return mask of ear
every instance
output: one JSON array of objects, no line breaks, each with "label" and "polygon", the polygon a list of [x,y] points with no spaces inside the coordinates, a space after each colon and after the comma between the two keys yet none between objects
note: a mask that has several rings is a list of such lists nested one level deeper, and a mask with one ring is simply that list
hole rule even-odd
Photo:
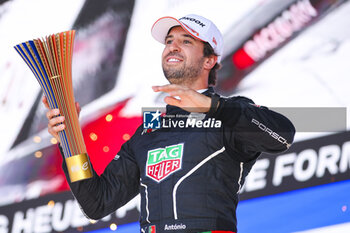
[{"label": "ear", "polygon": [[211,70],[215,65],[217,61],[217,56],[215,55],[210,55],[209,57],[205,57],[204,66],[205,69]]}]

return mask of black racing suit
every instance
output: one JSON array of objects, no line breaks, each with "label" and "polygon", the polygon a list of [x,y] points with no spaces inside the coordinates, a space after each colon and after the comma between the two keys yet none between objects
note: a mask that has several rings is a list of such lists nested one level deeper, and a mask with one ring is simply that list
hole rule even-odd
[{"label": "black racing suit", "polygon": [[[295,130],[293,124],[285,117],[264,107],[256,106],[251,100],[244,97],[233,97],[229,98],[220,98],[220,104],[213,116],[222,123],[220,128],[207,128],[189,127],[173,129],[163,127],[148,133],[140,126],[130,140],[123,144],[119,152],[106,168],[103,174],[99,176],[94,172],[93,178],[72,183],[67,179],[74,195],[87,216],[92,219],[99,219],[109,214],[125,204],[139,193],[141,194],[141,210],[140,223],[142,232],[148,232],[152,228],[159,232],[202,232],[212,230],[223,230],[236,232],[236,209],[238,202],[238,193],[244,182],[247,175],[261,152],[275,153],[287,150],[293,141]],[[179,118],[168,118],[168,123],[183,120],[189,113],[177,107],[167,105],[166,115],[182,114]],[[211,95],[211,88],[203,94]],[[68,178],[66,165],[62,164]],[[210,117],[206,116],[203,122]]]}]

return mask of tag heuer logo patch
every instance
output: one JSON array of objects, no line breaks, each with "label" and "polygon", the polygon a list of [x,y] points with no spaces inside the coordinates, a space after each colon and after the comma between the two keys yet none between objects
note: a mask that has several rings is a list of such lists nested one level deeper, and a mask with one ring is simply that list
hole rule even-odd
[{"label": "tag heuer logo patch", "polygon": [[183,144],[173,145],[148,151],[148,154],[146,168],[146,175],[151,178],[158,182],[162,181],[164,179],[181,168],[183,151]]}]

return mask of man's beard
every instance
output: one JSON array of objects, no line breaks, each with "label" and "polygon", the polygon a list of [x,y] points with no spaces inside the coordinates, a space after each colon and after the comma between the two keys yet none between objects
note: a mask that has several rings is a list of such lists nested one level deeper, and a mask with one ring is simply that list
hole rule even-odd
[{"label": "man's beard", "polygon": [[193,64],[186,66],[186,62],[183,62],[182,66],[180,67],[166,67],[163,62],[163,65],[162,63],[163,72],[168,81],[172,84],[183,84],[185,83],[190,84],[197,80],[202,70],[203,66],[203,59],[205,58],[201,57],[193,66]]}]

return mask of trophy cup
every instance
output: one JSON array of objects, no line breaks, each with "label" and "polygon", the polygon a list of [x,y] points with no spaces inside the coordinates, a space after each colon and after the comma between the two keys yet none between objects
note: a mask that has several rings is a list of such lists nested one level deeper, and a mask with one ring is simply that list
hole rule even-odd
[{"label": "trophy cup", "polygon": [[72,64],[73,46],[75,34],[74,30],[69,31],[63,32],[48,36],[44,39],[36,39],[21,43],[14,47],[29,67],[34,74],[48,100],[48,104],[51,109],[58,108],[60,112],[65,118],[66,129],[58,133],[61,143],[71,182],[87,179],[92,177],[92,171],[91,166],[84,141],[75,105],[72,81]]}]

